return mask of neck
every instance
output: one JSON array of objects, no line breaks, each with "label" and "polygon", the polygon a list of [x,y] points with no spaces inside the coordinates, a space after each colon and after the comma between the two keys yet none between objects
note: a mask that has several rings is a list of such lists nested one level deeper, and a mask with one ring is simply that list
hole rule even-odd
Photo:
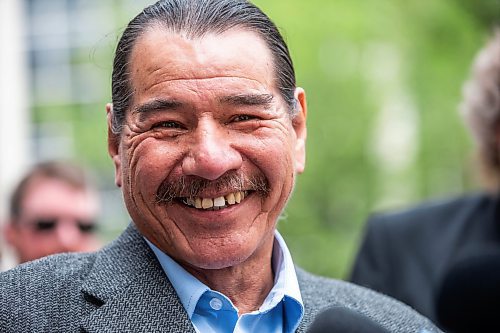
[{"label": "neck", "polygon": [[273,239],[269,245],[259,251],[264,254],[255,254],[245,261],[237,265],[221,269],[201,269],[193,267],[185,267],[190,273],[213,290],[220,292],[229,298],[236,307],[240,315],[246,313],[259,309],[262,304],[274,285],[274,275],[272,265],[272,257]]}]

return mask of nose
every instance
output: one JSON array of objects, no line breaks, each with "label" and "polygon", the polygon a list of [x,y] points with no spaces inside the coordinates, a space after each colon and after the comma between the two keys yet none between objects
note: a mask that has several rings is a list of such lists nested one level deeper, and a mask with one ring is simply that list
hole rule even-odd
[{"label": "nose", "polygon": [[58,224],[56,231],[57,240],[60,247],[60,251],[74,251],[80,244],[80,232],[76,224],[70,221],[69,222],[65,221]]},{"label": "nose", "polygon": [[200,121],[194,133],[194,142],[190,148],[189,152],[182,162],[182,170],[185,175],[192,175],[204,178],[210,180],[214,180],[231,170],[236,170],[240,168],[242,164],[242,156],[232,145],[230,130],[224,128],[224,126],[213,120],[208,120]]}]

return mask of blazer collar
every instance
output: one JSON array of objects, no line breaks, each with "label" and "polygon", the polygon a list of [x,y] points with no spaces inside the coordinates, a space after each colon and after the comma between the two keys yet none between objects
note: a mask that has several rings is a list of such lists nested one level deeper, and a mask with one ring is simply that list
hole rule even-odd
[{"label": "blazer collar", "polygon": [[97,253],[95,262],[82,286],[83,299],[96,309],[81,319],[81,326],[84,331],[93,332],[110,332],[114,331],[149,332],[171,331],[180,332],[196,332],[176,294],[153,253],[132,223],[119,238]]},{"label": "blazer collar", "polygon": [[319,311],[320,309],[316,304],[316,297],[321,297],[321,290],[318,291],[317,287],[314,282],[311,278],[312,276],[301,268],[297,266],[295,267],[303,302],[304,308],[304,314],[301,322],[298,327],[296,331],[297,333],[301,333],[305,332]]}]

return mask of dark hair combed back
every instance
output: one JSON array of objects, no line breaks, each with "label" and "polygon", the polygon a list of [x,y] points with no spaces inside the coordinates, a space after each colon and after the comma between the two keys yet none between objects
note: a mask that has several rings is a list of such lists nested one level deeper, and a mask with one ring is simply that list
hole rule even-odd
[{"label": "dark hair combed back", "polygon": [[79,166],[68,162],[56,161],[48,161],[36,165],[22,178],[12,194],[10,202],[10,216],[15,219],[19,218],[21,214],[21,204],[31,183],[39,179],[51,179],[58,180],[74,188],[84,190],[93,189],[93,185],[85,170]]},{"label": "dark hair combed back", "polygon": [[157,25],[175,33],[183,33],[189,38],[200,38],[209,33],[222,33],[232,28],[239,27],[245,28],[258,34],[266,43],[270,50],[273,57],[276,80],[275,83],[280,91],[282,97],[287,104],[291,114],[295,109],[294,91],[295,87],[295,75],[292,61],[286,44],[274,23],[256,6],[244,0],[161,0],[146,8],[129,23],[122,35],[116,49],[112,75],[113,131],[116,134],[121,132],[126,112],[130,106],[130,100],[133,94],[129,76],[129,63],[131,52],[137,40],[149,26]]}]

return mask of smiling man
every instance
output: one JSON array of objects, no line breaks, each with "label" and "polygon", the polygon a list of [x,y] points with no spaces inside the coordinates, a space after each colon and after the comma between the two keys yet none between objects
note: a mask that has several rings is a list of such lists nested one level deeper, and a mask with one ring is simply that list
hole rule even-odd
[{"label": "smiling man", "polygon": [[435,331],[432,324],[401,303],[348,283],[317,277],[295,268],[285,242],[276,230],[276,223],[293,190],[296,176],[305,169],[306,101],[304,90],[296,87],[293,65],[286,45],[274,24],[255,6],[243,0],[165,0],[148,7],[128,24],[117,46],[112,79],[113,102],[107,105],[109,152],[114,163],[116,184],[121,188],[132,223],[116,241],[95,254],[54,256],[0,275],[0,330],[40,332],[51,331],[124,332],[304,332],[318,312],[330,306],[346,307],[379,323],[392,332]]}]

